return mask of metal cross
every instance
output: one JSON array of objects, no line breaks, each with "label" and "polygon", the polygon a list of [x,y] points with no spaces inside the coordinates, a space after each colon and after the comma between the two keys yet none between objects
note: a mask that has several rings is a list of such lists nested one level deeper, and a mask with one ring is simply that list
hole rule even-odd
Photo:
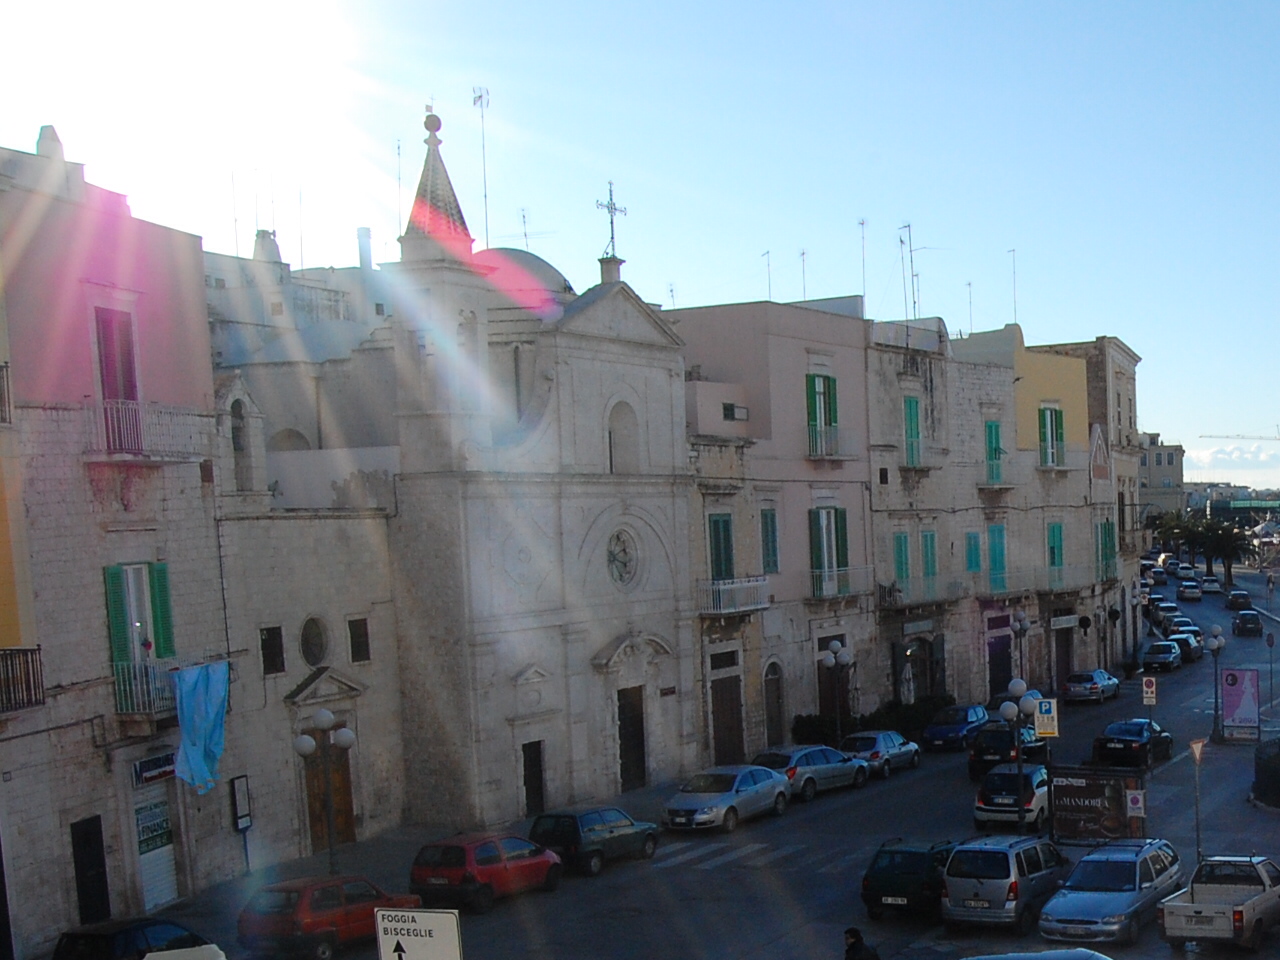
[{"label": "metal cross", "polygon": [[615,218],[617,214],[627,215],[627,210],[616,205],[613,196],[613,181],[609,181],[609,199],[607,203],[596,201],[596,207],[608,211],[610,219],[610,241],[604,252],[606,257],[616,257],[615,228]]}]

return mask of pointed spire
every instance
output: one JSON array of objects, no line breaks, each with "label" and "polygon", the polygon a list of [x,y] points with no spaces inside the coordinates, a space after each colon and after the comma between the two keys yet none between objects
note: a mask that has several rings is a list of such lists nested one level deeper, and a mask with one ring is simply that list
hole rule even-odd
[{"label": "pointed spire", "polygon": [[461,244],[470,252],[471,237],[439,150],[440,138],[436,135],[441,127],[440,118],[430,111],[423,122],[429,136],[425,139],[428,149],[409,221],[404,238],[432,237],[451,249]]}]

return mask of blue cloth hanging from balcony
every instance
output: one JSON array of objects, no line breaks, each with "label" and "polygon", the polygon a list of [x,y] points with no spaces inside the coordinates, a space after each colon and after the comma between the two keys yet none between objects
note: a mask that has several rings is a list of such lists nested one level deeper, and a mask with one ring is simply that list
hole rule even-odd
[{"label": "blue cloth hanging from balcony", "polygon": [[183,668],[174,676],[176,708],[181,734],[181,739],[175,763],[175,775],[192,785],[203,795],[216,784],[218,764],[224,748],[225,717],[229,683],[229,662],[223,661]]}]

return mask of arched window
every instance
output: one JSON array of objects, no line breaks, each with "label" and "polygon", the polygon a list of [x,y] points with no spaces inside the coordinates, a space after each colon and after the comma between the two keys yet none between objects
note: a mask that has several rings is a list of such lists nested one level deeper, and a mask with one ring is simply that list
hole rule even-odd
[{"label": "arched window", "polygon": [[608,429],[608,472],[615,474],[638,474],[640,465],[638,421],[633,408],[625,402],[619,402],[610,410]]},{"label": "arched window", "polygon": [[279,431],[272,435],[267,444],[267,452],[277,452],[311,450],[311,444],[305,435],[291,427]]},{"label": "arched window", "polygon": [[767,746],[777,746],[786,743],[786,731],[783,694],[783,680],[781,665],[775,661],[768,664],[764,673],[764,693]]},{"label": "arched window", "polygon": [[234,459],[235,482],[237,493],[252,490],[252,473],[249,450],[249,441],[245,411],[245,406],[242,400],[237,399],[231,405],[231,434]]}]

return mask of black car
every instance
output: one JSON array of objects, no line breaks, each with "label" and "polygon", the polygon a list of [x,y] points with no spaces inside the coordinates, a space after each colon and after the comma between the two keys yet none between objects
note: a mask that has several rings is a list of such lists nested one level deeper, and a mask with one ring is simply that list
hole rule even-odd
[{"label": "black car", "polygon": [[[974,736],[968,759],[968,769],[970,780],[978,781],[991,769],[998,764],[1017,761],[1013,735],[1009,724],[1003,721],[994,721],[985,726]],[[1041,761],[1047,756],[1047,741],[1036,733],[1033,726],[1021,724],[1018,728],[1024,761]]]},{"label": "black car", "polygon": [[659,827],[654,823],[636,820],[616,807],[591,807],[586,809],[549,812],[536,817],[529,831],[529,841],[553,850],[565,864],[573,866],[589,876],[598,876],[606,861],[626,857],[647,859],[653,857],[658,841]]},{"label": "black car", "polygon": [[1234,610],[1248,610],[1253,608],[1251,597],[1247,591],[1237,589],[1233,589],[1228,593],[1225,605],[1227,609]]},{"label": "black car", "polygon": [[149,953],[190,948],[211,944],[208,940],[179,924],[164,919],[143,917],[139,918],[110,920],[73,929],[61,934],[52,955],[52,960],[138,960]]},{"label": "black car", "polygon": [[943,886],[943,872],[956,842],[948,840],[935,843],[915,842],[896,837],[881,844],[864,874],[862,881],[861,896],[870,919],[880,919],[888,909],[929,917],[937,917],[940,911],[940,899]]},{"label": "black car", "polygon": [[1239,636],[1263,636],[1263,624],[1259,613],[1251,609],[1245,609],[1236,613],[1232,620],[1232,634]]},{"label": "black car", "polygon": [[1172,749],[1172,735],[1155,722],[1144,717],[1111,723],[1099,737],[1095,738],[1093,749],[1093,761],[1098,763],[1145,767],[1157,760],[1170,758]]}]

